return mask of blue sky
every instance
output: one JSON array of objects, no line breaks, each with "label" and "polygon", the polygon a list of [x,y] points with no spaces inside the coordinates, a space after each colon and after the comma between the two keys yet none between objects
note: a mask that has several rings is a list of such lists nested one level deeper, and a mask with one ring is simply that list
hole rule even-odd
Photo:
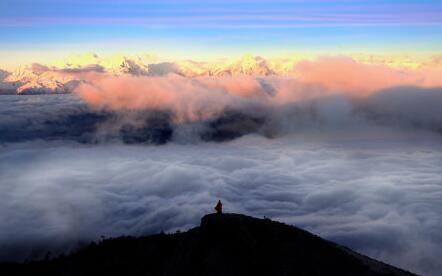
[{"label": "blue sky", "polygon": [[232,0],[191,1],[165,0],[160,1],[120,0],[0,0],[0,58],[5,59],[14,55],[33,56],[71,52],[161,52],[183,55],[232,55],[250,52],[259,54],[282,53],[301,51],[338,52],[439,52],[442,44],[442,1],[418,0],[387,1],[383,0],[362,1],[334,0],[274,0],[270,1]]}]

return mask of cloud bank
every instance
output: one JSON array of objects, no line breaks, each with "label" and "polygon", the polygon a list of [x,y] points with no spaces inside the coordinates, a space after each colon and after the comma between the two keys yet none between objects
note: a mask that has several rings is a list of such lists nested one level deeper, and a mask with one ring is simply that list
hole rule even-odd
[{"label": "cloud bank", "polygon": [[[67,140],[93,144],[105,142],[116,142],[154,144],[163,144],[168,142],[189,143],[201,141],[228,141],[252,133],[271,138],[282,137],[289,134],[309,132],[342,132],[385,127],[409,132],[426,131],[438,134],[442,133],[441,89],[422,89],[414,87],[404,87],[391,89],[379,92],[368,97],[354,99],[341,95],[331,95],[302,100],[281,105],[276,97],[271,96],[262,88],[253,96],[246,97],[227,94],[221,90],[210,97],[208,89],[199,87],[201,95],[193,98],[192,87],[186,79],[181,89],[189,85],[191,89],[179,96],[177,92],[171,92],[169,96],[162,95],[163,87],[157,91],[158,98],[137,94],[129,101],[122,101],[127,105],[121,109],[121,98],[114,94],[106,98],[105,105],[99,95],[99,104],[86,103],[76,95],[2,96],[0,130],[0,142],[5,143],[39,140]],[[127,106],[139,106],[143,109],[128,109]],[[175,84],[166,84],[174,89],[180,87]]]},{"label": "cloud bank", "polygon": [[1,102],[3,119],[0,123],[0,142],[16,142],[39,139],[48,140],[68,139],[85,143],[97,143],[111,141],[123,141],[127,143],[148,143],[161,144],[169,142],[210,141],[226,141],[252,133],[270,137],[278,137],[302,131],[344,131],[348,129],[378,126],[405,129],[409,131],[424,130],[442,134],[442,91],[437,80],[430,74],[407,73],[382,66],[364,65],[345,58],[299,63],[297,77],[281,76],[256,76],[186,77],[174,74],[154,76],[113,75],[88,71],[63,73],[83,77],[74,90],[74,95],[56,95],[49,97],[24,97],[4,96],[5,101]]},{"label": "cloud bank", "polygon": [[[358,101],[368,101],[372,103],[377,94],[399,94],[403,89],[405,98],[416,97],[426,102],[429,97],[440,103],[440,92],[435,91],[442,86],[442,80],[438,77],[442,71],[435,69],[412,70],[408,69],[396,69],[383,65],[371,65],[359,63],[350,58],[342,57],[327,57],[312,61],[302,61],[293,68],[294,76],[252,76],[244,75],[213,77],[209,76],[197,77],[186,77],[178,75],[174,72],[160,76],[138,76],[126,75],[114,76],[106,74],[88,74],[83,81],[73,91],[95,109],[111,111],[146,110],[157,110],[170,112],[177,122],[191,122],[205,120],[218,116],[226,110],[250,110],[254,108],[268,109],[279,109],[284,106],[299,105],[314,101],[320,102],[325,98],[333,96],[341,97],[353,104]],[[432,109],[430,113],[438,111]]]}]

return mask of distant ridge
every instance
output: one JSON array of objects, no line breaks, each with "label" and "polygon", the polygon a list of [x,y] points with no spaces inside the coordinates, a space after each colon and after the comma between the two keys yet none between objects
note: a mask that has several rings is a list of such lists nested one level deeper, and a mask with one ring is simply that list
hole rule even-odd
[{"label": "distant ridge", "polygon": [[85,56],[71,59],[67,59],[64,63],[60,62],[51,66],[44,65],[35,63],[28,66],[21,66],[10,72],[0,70],[0,94],[36,94],[69,93],[83,80],[80,73],[104,73],[114,76],[120,76],[124,75],[135,76],[163,76],[171,74],[179,75],[185,77],[210,76],[230,76],[247,75],[251,76],[286,75],[294,67],[294,62],[286,69],[272,69],[268,62],[264,59],[260,57],[255,57],[249,54],[236,61],[216,62],[210,63],[187,60],[174,62],[156,62],[153,58],[138,56],[133,57],[127,56],[115,56],[108,58],[101,58],[93,53]]},{"label": "distant ridge", "polygon": [[[7,71],[0,67],[0,94],[38,94],[71,93],[80,82],[88,82],[95,74],[113,77],[124,76],[138,77],[143,76],[169,76],[174,75],[191,78],[202,77],[210,77],[247,76],[259,78],[269,76],[289,77],[298,78],[302,71],[312,72],[309,63],[313,62],[313,69],[322,68],[326,65],[333,65],[330,69],[325,68],[326,75],[332,75],[341,71],[350,70],[356,66],[368,65],[377,66],[398,70],[404,74],[403,70],[412,70],[411,74],[429,74],[428,79],[432,81],[432,75],[438,73],[442,66],[442,55],[432,55],[425,58],[400,55],[378,55],[359,53],[354,53],[349,55],[329,57],[315,54],[297,53],[279,57],[263,57],[250,54],[246,54],[240,57],[203,60],[179,59],[160,59],[154,55],[144,54],[123,54],[99,55],[95,53],[69,55],[62,59],[43,64],[36,63],[22,64],[12,67]],[[323,72],[314,70],[315,74]],[[326,62],[319,62],[325,58]],[[412,82],[416,85],[421,84]]]},{"label": "distant ridge", "polygon": [[183,233],[167,234],[160,234],[137,238],[131,237],[123,237],[104,240],[97,244],[93,243],[87,247],[69,255],[48,260],[29,262],[24,264],[10,263],[0,264],[0,275],[225,275],[346,275],[351,276],[378,275],[416,275],[406,271],[383,263],[354,252],[349,249],[323,239],[299,228],[266,219],[260,219],[238,214],[210,214],[201,218],[201,225]]}]

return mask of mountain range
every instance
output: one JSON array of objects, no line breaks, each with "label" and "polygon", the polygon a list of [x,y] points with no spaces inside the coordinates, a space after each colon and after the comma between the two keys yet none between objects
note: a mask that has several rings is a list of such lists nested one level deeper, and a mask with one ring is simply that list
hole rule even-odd
[{"label": "mountain range", "polygon": [[35,63],[27,66],[21,66],[10,72],[4,70],[0,71],[0,94],[32,94],[55,93],[65,93],[69,92],[81,81],[84,74],[92,72],[99,73],[105,73],[117,76],[123,75],[146,76],[161,76],[171,74],[189,77],[204,76],[225,76],[244,75],[265,76],[277,74],[279,75],[290,73],[288,68],[280,68],[273,66],[263,58],[246,55],[240,59],[233,62],[229,61],[208,63],[188,60],[176,62],[153,62],[152,58],[140,56],[131,57],[125,56],[115,56],[108,58],[101,58],[93,53],[76,59],[66,59],[65,62],[59,62],[49,66]]},{"label": "mountain range", "polygon": [[[296,55],[283,58],[273,58],[267,59],[249,54],[243,56],[235,60],[221,59],[208,62],[204,61],[182,60],[174,62],[166,61],[160,61],[155,56],[147,55],[112,55],[103,57],[93,53],[79,55],[73,55],[47,65],[35,63],[30,65],[20,66],[10,71],[0,70],[0,94],[33,94],[56,93],[68,93],[81,82],[88,73],[103,73],[115,76],[127,75],[140,76],[161,76],[172,74],[188,77],[209,76],[236,76],[240,75],[259,76],[277,75],[282,76],[296,76],[296,65],[301,61],[312,60],[316,57],[309,55]],[[421,66],[431,67],[435,65],[441,67],[442,59],[439,55],[419,63],[409,57],[389,58],[380,56],[366,55],[361,55],[350,56],[354,61],[369,64],[380,64],[392,67],[400,67],[415,68]]]}]

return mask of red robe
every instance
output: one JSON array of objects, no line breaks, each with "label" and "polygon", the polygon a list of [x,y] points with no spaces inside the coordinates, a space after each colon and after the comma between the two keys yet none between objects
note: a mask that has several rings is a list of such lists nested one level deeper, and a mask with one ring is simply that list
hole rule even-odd
[{"label": "red robe", "polygon": [[222,205],[221,201],[218,201],[218,202],[214,209],[216,210],[217,214],[221,214],[222,212]]}]

